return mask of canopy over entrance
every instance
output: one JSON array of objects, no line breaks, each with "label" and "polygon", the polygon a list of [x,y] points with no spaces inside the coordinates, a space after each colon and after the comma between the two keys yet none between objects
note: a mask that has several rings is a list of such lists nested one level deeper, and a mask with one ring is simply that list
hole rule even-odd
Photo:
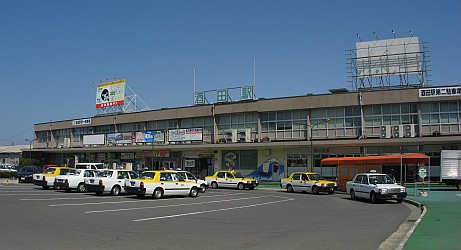
[{"label": "canopy over entrance", "polygon": [[322,165],[352,165],[375,164],[412,164],[429,163],[429,157],[423,154],[417,153],[413,153],[409,154],[399,154],[379,156],[371,156],[349,157],[333,157],[322,159],[321,162]]}]

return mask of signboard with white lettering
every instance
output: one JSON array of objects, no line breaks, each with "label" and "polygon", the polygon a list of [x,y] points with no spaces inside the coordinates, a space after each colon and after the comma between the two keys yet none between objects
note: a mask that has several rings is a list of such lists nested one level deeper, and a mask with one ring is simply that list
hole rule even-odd
[{"label": "signboard with white lettering", "polygon": [[419,98],[430,97],[440,97],[457,96],[461,96],[461,87],[442,87],[438,88],[430,88],[420,89],[419,92]]},{"label": "signboard with white lettering", "polygon": [[203,128],[193,128],[189,129],[179,129],[169,130],[168,133],[168,141],[171,142],[195,141],[202,141],[203,139]]}]

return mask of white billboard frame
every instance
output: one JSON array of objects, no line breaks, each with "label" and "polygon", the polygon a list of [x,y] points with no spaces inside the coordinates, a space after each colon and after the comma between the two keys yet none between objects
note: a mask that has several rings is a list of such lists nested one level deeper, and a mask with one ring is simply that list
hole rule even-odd
[{"label": "white billboard frame", "polygon": [[419,41],[418,37],[408,37],[406,38],[400,38],[362,42],[356,43],[357,78],[364,78],[380,76],[415,74],[422,72],[421,53]]}]

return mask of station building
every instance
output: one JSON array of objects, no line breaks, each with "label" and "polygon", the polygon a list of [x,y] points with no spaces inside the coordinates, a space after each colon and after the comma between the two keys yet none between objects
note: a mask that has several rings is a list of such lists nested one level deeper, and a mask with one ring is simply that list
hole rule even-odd
[{"label": "station building", "polygon": [[[110,167],[129,167],[136,170],[155,169],[186,169],[201,177],[209,175],[218,170],[231,168],[261,180],[276,181],[295,171],[313,170],[328,178],[336,178],[339,170],[334,166],[321,166],[320,161],[328,157],[383,155],[399,153],[420,153],[430,156],[430,166],[440,166],[440,152],[444,149],[461,149],[461,86],[430,87],[371,89],[314,95],[310,95],[210,104],[128,113],[119,113],[34,124],[33,158],[40,158],[47,163],[72,165],[76,162],[104,162]],[[383,167],[383,172],[392,170]],[[417,165],[409,171],[416,171]]]}]

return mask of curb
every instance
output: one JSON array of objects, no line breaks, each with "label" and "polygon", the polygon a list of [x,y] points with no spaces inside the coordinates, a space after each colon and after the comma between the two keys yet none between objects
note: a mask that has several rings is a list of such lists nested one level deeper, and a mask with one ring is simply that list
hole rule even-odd
[{"label": "curb", "polygon": [[413,205],[420,208],[421,209],[421,213],[419,217],[414,223],[410,229],[402,240],[399,245],[396,249],[400,249],[399,250],[403,249],[404,246],[408,240],[414,232],[417,226],[418,226],[425,215],[427,211],[427,207],[424,205],[416,201],[405,199],[404,200],[405,202],[409,204]]}]

